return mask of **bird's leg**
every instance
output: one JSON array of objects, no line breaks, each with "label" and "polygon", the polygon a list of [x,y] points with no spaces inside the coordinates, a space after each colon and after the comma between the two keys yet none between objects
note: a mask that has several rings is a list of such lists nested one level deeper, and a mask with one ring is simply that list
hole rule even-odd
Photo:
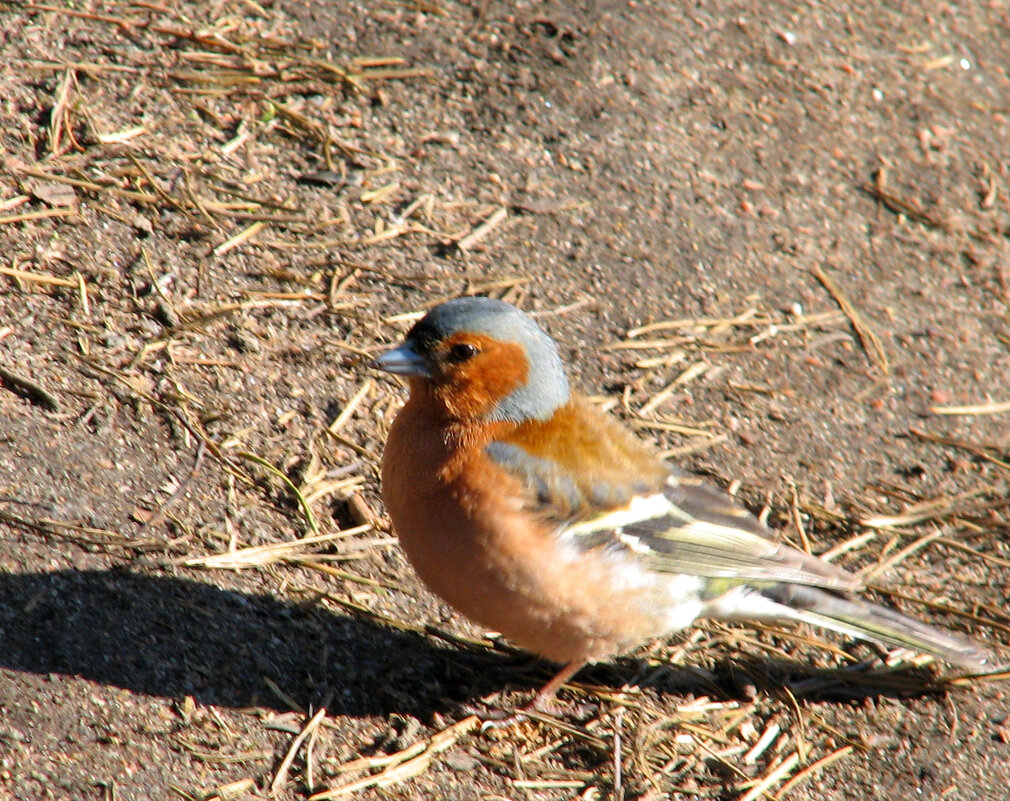
[{"label": "bird's leg", "polygon": [[577,660],[565,664],[558,673],[537,692],[532,700],[512,713],[506,713],[502,710],[481,715],[483,719],[482,731],[508,727],[527,719],[527,712],[551,712],[551,701],[562,685],[570,679],[587,663],[583,660]]},{"label": "bird's leg", "polygon": [[583,660],[575,660],[565,664],[555,676],[537,692],[532,701],[523,707],[522,711],[543,711],[549,708],[551,700],[564,683],[571,679],[587,662]]}]

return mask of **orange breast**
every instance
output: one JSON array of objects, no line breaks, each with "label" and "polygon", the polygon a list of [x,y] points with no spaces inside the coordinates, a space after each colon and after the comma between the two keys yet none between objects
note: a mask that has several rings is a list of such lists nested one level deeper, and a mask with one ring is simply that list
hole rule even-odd
[{"label": "orange breast", "polygon": [[472,620],[502,633],[512,642],[557,662],[602,658],[656,634],[659,623],[649,609],[648,587],[631,591],[612,582],[608,563],[560,542],[553,531],[524,512],[519,482],[484,456],[481,437],[475,437],[469,448],[450,442],[422,400],[413,396],[398,416],[390,432],[382,465],[383,496],[400,542],[417,573],[430,589]]}]

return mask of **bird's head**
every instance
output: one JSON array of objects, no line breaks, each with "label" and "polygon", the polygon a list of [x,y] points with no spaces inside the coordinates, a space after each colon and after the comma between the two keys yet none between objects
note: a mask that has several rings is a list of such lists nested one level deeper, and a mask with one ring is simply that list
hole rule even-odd
[{"label": "bird's head", "polygon": [[569,387],[563,365],[554,343],[530,317],[511,305],[491,298],[469,297],[449,301],[434,308],[412,328],[401,345],[376,359],[373,366],[388,372],[409,377],[413,391],[426,391],[452,420],[519,423],[533,419],[545,420],[569,400]]}]

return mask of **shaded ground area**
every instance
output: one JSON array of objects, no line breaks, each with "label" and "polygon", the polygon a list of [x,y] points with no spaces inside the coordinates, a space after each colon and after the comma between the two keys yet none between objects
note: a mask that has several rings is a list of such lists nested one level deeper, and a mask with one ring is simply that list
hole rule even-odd
[{"label": "shaded ground area", "polygon": [[377,458],[404,391],[364,365],[431,303],[465,293],[494,294],[532,311],[560,342],[578,383],[680,464],[732,488],[788,538],[863,574],[891,603],[1009,650],[1010,285],[1008,6],[1001,3],[907,7],[770,3],[303,3],[0,3],[0,669],[0,799],[268,798],[300,799],[334,788],[366,797],[932,799],[1004,798],[1010,782],[1010,706],[1001,680],[946,681],[940,667],[882,662],[875,649],[806,632],[709,626],[586,671],[561,696],[559,716],[484,735],[474,730],[464,706],[513,707],[551,671],[459,619],[418,585],[390,533],[378,495]]}]

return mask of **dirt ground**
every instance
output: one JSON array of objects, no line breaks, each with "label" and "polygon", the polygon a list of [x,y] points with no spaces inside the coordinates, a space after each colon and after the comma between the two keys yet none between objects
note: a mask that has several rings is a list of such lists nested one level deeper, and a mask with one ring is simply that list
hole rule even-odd
[{"label": "dirt ground", "polygon": [[710,625],[585,671],[561,694],[558,715],[481,735],[465,709],[517,706],[551,671],[453,614],[419,585],[391,536],[378,493],[377,462],[403,387],[367,368],[367,357],[402,336],[415,312],[460,293],[494,294],[534,312],[560,343],[576,382],[682,465],[734,490],[788,538],[867,576],[890,604],[980,638],[1010,657],[1010,283],[1010,7],[1005,0],[961,3],[773,2],[391,2],[208,0],[161,3],[0,3],[0,799],[214,799],[339,797],[451,799],[1010,799],[1010,702],[1003,676],[948,682],[942,666],[882,661],[879,650],[810,632]]}]

